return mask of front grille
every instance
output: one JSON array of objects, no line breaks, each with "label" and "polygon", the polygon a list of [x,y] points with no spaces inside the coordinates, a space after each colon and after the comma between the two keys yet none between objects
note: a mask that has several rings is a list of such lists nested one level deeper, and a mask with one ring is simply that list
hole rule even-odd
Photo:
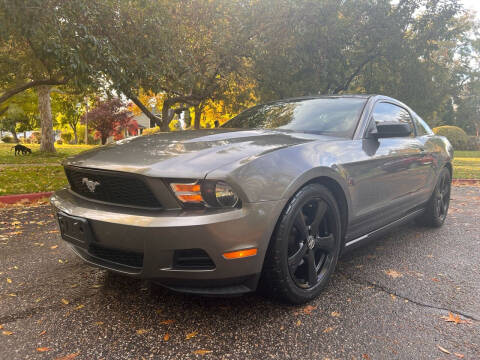
[{"label": "front grille", "polygon": [[215,265],[213,261],[205,251],[201,249],[185,249],[183,250],[177,250],[174,252],[173,267],[174,269],[197,270],[195,269],[201,270],[214,269]]},{"label": "front grille", "polygon": [[142,268],[143,264],[143,253],[114,249],[107,248],[94,244],[90,244],[88,251],[91,255],[101,259],[116,263],[118,264],[136,268]]},{"label": "front grille", "polygon": [[[144,181],[135,176],[123,173],[85,169],[66,167],[65,172],[71,188],[75,193],[91,199],[117,204],[142,207],[151,208],[161,208],[161,205],[155,197]],[[91,189],[87,188],[90,183]]]}]

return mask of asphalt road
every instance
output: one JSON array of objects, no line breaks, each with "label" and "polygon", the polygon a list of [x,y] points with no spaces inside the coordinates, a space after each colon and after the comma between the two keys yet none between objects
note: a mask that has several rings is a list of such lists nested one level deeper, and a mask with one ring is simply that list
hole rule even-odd
[{"label": "asphalt road", "polygon": [[[444,227],[433,230],[410,224],[343,257],[329,286],[318,299],[307,306],[295,307],[280,304],[255,294],[231,299],[218,299],[181,295],[141,281],[121,277],[87,266],[74,256],[60,238],[49,206],[0,208],[0,359],[196,359],[461,359],[480,359],[480,187],[458,187],[453,190],[451,211]],[[459,315],[459,323],[444,321],[449,312]]]}]

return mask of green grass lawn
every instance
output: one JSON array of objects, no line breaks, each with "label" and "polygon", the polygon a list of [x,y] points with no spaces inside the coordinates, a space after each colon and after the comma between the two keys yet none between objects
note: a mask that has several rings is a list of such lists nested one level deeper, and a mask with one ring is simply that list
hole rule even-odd
[{"label": "green grass lawn", "polygon": [[[63,159],[94,147],[90,145],[56,145],[57,153],[52,155],[43,154],[39,152],[39,145],[36,144],[26,145],[33,150],[33,155],[26,155],[14,156],[13,151],[9,152],[13,144],[0,144],[0,195],[53,191],[66,185],[67,183],[63,169],[59,164]],[[453,177],[457,179],[480,179],[480,151],[456,151],[454,162],[454,173]],[[18,167],[12,166],[2,166],[2,164],[27,164]]]},{"label": "green grass lawn", "polygon": [[58,165],[37,166],[31,165],[25,165],[27,166],[11,167],[0,167],[0,195],[41,192],[54,191],[66,185],[67,181],[63,168]]},{"label": "green grass lawn", "polygon": [[480,151],[468,151],[463,152],[459,151],[455,153],[455,157],[453,163],[454,170],[453,177],[455,179],[480,179]]},{"label": "green grass lawn", "polygon": [[3,164],[52,164],[59,163],[66,157],[77,154],[83,151],[96,147],[92,145],[54,145],[58,153],[52,154],[47,154],[39,152],[40,144],[24,144],[32,150],[32,154],[28,155],[20,155],[14,156],[14,150],[10,149],[16,144],[8,144],[0,143],[0,166]]},{"label": "green grass lawn", "polygon": [[[39,152],[39,144],[26,144],[26,146],[32,149],[32,155],[20,155],[14,156],[14,150],[10,150],[14,144],[2,144],[0,146],[0,195],[28,193],[53,191],[66,185],[67,181],[63,169],[60,165],[60,162],[67,157],[93,148],[96,146],[88,145],[55,145],[57,152],[56,154],[47,154]],[[11,166],[11,164],[21,164],[19,167]]]}]

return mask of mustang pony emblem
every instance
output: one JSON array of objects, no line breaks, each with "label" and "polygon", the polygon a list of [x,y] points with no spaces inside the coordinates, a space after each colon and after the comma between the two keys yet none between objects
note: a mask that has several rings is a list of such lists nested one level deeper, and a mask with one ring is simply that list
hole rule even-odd
[{"label": "mustang pony emblem", "polygon": [[95,193],[95,189],[99,184],[100,186],[100,183],[96,181],[91,180],[87,178],[82,178],[82,184],[85,184],[89,191],[93,193],[94,191]]}]

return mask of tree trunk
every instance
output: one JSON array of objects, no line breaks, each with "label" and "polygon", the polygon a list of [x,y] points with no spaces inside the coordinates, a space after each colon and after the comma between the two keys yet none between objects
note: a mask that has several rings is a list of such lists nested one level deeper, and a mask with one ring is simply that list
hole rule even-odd
[{"label": "tree trunk", "polygon": [[169,130],[169,126],[170,122],[172,119],[174,114],[171,110],[170,108],[170,104],[168,100],[165,100],[162,107],[162,121],[160,127],[161,131],[164,132],[168,132]]},{"label": "tree trunk", "polygon": [[38,106],[40,115],[41,123],[41,143],[40,152],[55,153],[54,141],[53,128],[51,109],[50,94],[51,86],[38,86]]},{"label": "tree trunk", "polygon": [[71,126],[73,131],[74,137],[74,144],[78,144],[78,136],[76,126]]},{"label": "tree trunk", "polygon": [[201,118],[202,108],[200,105],[198,105],[194,107],[195,114],[194,119],[194,128],[196,129],[200,129],[200,122]]},{"label": "tree trunk", "polygon": [[103,145],[105,145],[107,140],[108,136],[106,136],[102,134],[101,139],[102,146]]},{"label": "tree trunk", "polygon": [[184,110],[184,114],[185,128],[190,128],[192,124],[192,120],[190,114],[190,109],[188,105],[186,104],[185,103],[184,108],[187,110]]},{"label": "tree trunk", "polygon": [[16,131],[14,130],[11,131],[11,132],[15,143],[19,143],[19,142]]}]

